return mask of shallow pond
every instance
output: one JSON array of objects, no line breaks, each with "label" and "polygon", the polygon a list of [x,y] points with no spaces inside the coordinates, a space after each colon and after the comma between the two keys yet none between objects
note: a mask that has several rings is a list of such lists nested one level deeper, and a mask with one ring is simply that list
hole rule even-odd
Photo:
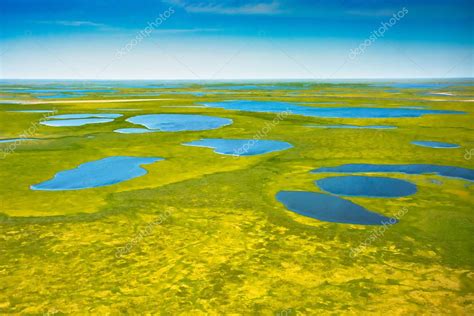
[{"label": "shallow pond", "polygon": [[327,192],[339,195],[351,196],[374,197],[401,197],[411,195],[417,193],[417,188],[415,184],[403,180],[385,177],[351,176],[337,176],[325,178],[315,181],[316,185]]},{"label": "shallow pond", "polygon": [[93,118],[105,118],[114,119],[123,116],[122,114],[118,114],[100,113],[95,113],[89,114],[91,113],[84,113],[86,114],[80,113],[82,114],[63,114],[51,116],[48,117],[51,119],[72,119]]},{"label": "shallow pond", "polygon": [[126,120],[131,123],[142,125],[149,129],[167,132],[188,131],[197,131],[215,129],[232,124],[233,121],[230,119],[210,116],[189,114],[152,114],[148,115],[141,115],[132,117]]},{"label": "shallow pond", "polygon": [[17,142],[28,141],[37,140],[34,138],[14,138],[10,139],[0,139],[0,143],[6,143]]},{"label": "shallow pond", "polygon": [[76,168],[59,172],[51,179],[31,186],[31,190],[46,190],[50,191],[63,190],[75,190],[112,185],[144,175],[148,172],[140,166],[162,160],[164,158],[148,157],[113,156],[102,159],[85,163],[80,165]]},{"label": "shallow pond", "polygon": [[256,141],[252,139],[203,139],[183,144],[183,145],[213,148],[214,152],[225,155],[244,156],[250,156],[264,154],[277,151],[285,150],[294,147],[290,144],[282,141],[268,140],[260,140]]},{"label": "shallow pond", "polygon": [[458,178],[470,181],[474,181],[474,170],[460,167],[459,167],[425,164],[393,164],[395,165],[387,164],[348,164],[334,167],[324,167],[313,170],[312,173],[393,173],[391,172],[410,174],[437,174],[445,177]]},{"label": "shallow pond", "polygon": [[283,102],[263,101],[238,100],[234,101],[228,101],[204,103],[208,107],[242,111],[258,112],[279,113],[287,111],[291,114],[315,117],[332,118],[389,118],[418,117],[428,114],[463,114],[466,112],[442,110],[435,110],[408,108],[386,108],[364,107],[312,107],[299,105],[292,103]]},{"label": "shallow pond", "polygon": [[280,191],[276,196],[277,200],[284,204],[286,208],[301,215],[317,219],[321,221],[350,224],[371,225],[375,225],[394,224],[398,222],[396,219],[391,218],[369,211],[363,207],[348,200],[335,196],[321,193],[298,191]]},{"label": "shallow pond", "polygon": [[412,144],[423,147],[436,148],[459,148],[460,146],[456,144],[440,142],[432,141],[413,141]]},{"label": "shallow pond", "polygon": [[82,113],[80,114],[65,114],[49,116],[48,119],[50,120],[40,122],[40,124],[53,127],[70,127],[81,126],[89,124],[95,124],[108,123],[114,121],[114,119],[123,116],[122,114],[95,113],[90,114],[88,113],[86,114]]},{"label": "shallow pond", "polygon": [[154,130],[152,130],[144,128],[120,128],[122,129],[118,129],[114,130],[114,132],[124,134],[135,134],[148,133],[157,132]]},{"label": "shallow pond", "polygon": [[87,118],[83,119],[68,119],[52,120],[40,122],[40,124],[47,126],[54,127],[70,127],[81,126],[89,124],[96,124],[113,122],[113,119],[97,118]]}]

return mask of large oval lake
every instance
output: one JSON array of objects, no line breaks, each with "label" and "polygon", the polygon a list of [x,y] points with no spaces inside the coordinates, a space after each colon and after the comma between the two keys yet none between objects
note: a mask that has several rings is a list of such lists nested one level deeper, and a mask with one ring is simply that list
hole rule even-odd
[{"label": "large oval lake", "polygon": [[403,180],[385,177],[351,176],[337,176],[325,178],[315,181],[316,185],[323,190],[327,192],[339,195],[369,197],[401,197],[411,195],[417,193],[417,188],[415,184]]},{"label": "large oval lake", "polygon": [[394,224],[398,222],[396,219],[387,217],[367,210],[363,207],[350,201],[334,196],[327,194],[313,192],[295,191],[280,191],[276,196],[277,200],[284,204],[286,208],[301,215],[317,219],[321,221],[350,224],[369,225],[375,225]]}]

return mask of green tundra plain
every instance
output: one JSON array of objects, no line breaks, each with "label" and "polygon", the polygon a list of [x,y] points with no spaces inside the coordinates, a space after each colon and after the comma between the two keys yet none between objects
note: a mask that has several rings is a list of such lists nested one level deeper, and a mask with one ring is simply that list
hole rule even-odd
[{"label": "green tundra plain", "polygon": [[[314,181],[332,174],[310,174],[312,169],[352,163],[394,164],[433,164],[474,169],[474,86],[457,81],[438,91],[450,94],[434,94],[431,88],[394,88],[366,83],[331,83],[301,82],[281,83],[281,88],[272,90],[259,89],[260,83],[247,90],[219,89],[219,84],[194,83],[177,87],[114,87],[114,93],[93,92],[71,98],[41,99],[21,90],[37,89],[37,84],[1,84],[1,99],[21,101],[10,104],[0,100],[0,140],[27,136],[36,140],[0,144],[0,294],[0,313],[35,315],[87,314],[110,315],[126,314],[201,315],[334,315],[338,314],[395,315],[474,315],[474,212],[474,189],[472,182],[433,174],[413,175],[394,173],[389,177],[408,180],[417,185],[418,193],[407,197],[383,199],[357,197],[348,199],[370,210],[392,217],[404,210],[400,222],[381,233],[375,233],[376,227],[324,222],[290,212],[274,196],[281,190],[320,192]],[[201,103],[225,100],[282,101],[320,107],[377,107],[392,108],[420,106],[431,109],[465,111],[462,115],[446,114],[407,118],[320,118],[290,114],[273,126],[262,139],[286,141],[295,146],[288,150],[246,157],[220,155],[207,148],[182,146],[187,142],[204,138],[228,138],[251,139],[275,119],[277,113],[256,113],[195,106]],[[57,172],[110,156],[162,157],[166,160],[144,166],[146,175],[110,186],[68,191],[34,191],[30,186],[52,178]],[[233,119],[233,124],[215,130],[134,134],[115,133],[118,128],[137,127],[125,120],[136,115],[162,113],[197,114]],[[16,110],[54,110],[54,114],[117,113],[124,115],[110,123],[68,127],[53,127],[40,124],[49,114]],[[395,125],[396,129],[345,129],[313,128],[306,125],[339,125]],[[460,148],[448,149],[423,148],[410,143],[415,140],[429,140],[459,144]],[[41,88],[58,88],[44,83]]]}]

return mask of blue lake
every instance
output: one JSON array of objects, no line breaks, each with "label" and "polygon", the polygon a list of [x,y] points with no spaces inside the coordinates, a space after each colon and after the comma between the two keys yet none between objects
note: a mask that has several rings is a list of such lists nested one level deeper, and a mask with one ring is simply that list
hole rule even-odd
[{"label": "blue lake", "polygon": [[407,181],[385,177],[350,176],[337,176],[325,178],[315,181],[316,185],[327,192],[339,195],[351,196],[374,197],[401,197],[411,195],[417,193],[417,186]]},{"label": "blue lake", "polygon": [[10,139],[0,139],[0,143],[6,143],[17,142],[28,141],[37,140],[34,138],[14,138]]},{"label": "blue lake", "polygon": [[246,156],[258,155],[278,151],[285,150],[293,147],[292,145],[286,142],[271,140],[261,140],[255,141],[251,139],[203,139],[183,144],[183,145],[213,148],[216,153],[225,155]]},{"label": "blue lake", "polygon": [[36,98],[43,99],[58,99],[71,98],[75,98],[85,96],[85,94],[79,93],[75,94],[63,94],[45,95],[35,95]]},{"label": "blue lake", "polygon": [[89,124],[94,124],[107,123],[111,122],[116,118],[123,116],[122,114],[95,113],[89,114],[91,113],[85,114],[68,114],[54,115],[47,118],[51,120],[40,122],[40,124],[48,126],[57,127],[66,127],[81,126]]},{"label": "blue lake", "polygon": [[286,111],[292,112],[290,114],[315,117],[332,118],[391,118],[414,117],[418,117],[429,114],[464,114],[465,112],[456,111],[440,110],[417,109],[411,108],[385,108],[363,107],[312,107],[299,105],[292,103],[282,102],[262,101],[238,100],[236,101],[230,101],[203,103],[208,107],[232,110],[256,112],[279,113]]},{"label": "blue lake", "polygon": [[114,119],[123,116],[122,114],[117,114],[99,113],[95,113],[89,114],[91,113],[84,114],[80,113],[82,114],[64,114],[51,116],[48,118],[53,119],[73,119],[94,118],[103,118]]},{"label": "blue lake", "polygon": [[157,132],[154,130],[152,130],[144,128],[120,128],[122,129],[117,129],[113,131],[115,132],[125,134],[135,134],[148,133]]},{"label": "blue lake", "polygon": [[112,185],[144,175],[148,172],[140,166],[157,162],[164,158],[148,157],[113,156],[102,159],[85,163],[80,165],[76,168],[59,172],[51,179],[41,183],[29,187],[34,190],[45,190],[49,191],[66,190],[75,190]]},{"label": "blue lake", "polygon": [[168,94],[185,95],[191,95],[200,97],[205,95],[209,93],[205,92],[207,93],[195,91],[171,91],[169,92],[165,92],[161,93],[164,95]]},{"label": "blue lake", "polygon": [[459,148],[460,146],[456,144],[440,142],[432,141],[413,141],[412,144],[423,147],[436,148]]},{"label": "blue lake", "polygon": [[321,193],[298,191],[280,191],[276,196],[277,200],[284,204],[286,208],[300,215],[317,219],[321,221],[350,224],[369,225],[375,225],[394,224],[398,222],[396,219],[391,218],[369,211],[363,207],[348,200],[335,196]]},{"label": "blue lake", "polygon": [[323,167],[310,171],[313,173],[390,173],[421,174],[435,174],[446,177],[457,178],[463,179],[469,181],[474,181],[474,170],[460,167],[459,167],[425,164],[393,164],[395,165],[387,164],[346,164],[341,166],[331,167]]},{"label": "blue lake", "polygon": [[56,127],[68,127],[81,126],[89,124],[96,124],[113,122],[113,119],[97,118],[87,118],[83,119],[68,119],[52,120],[40,122],[40,124],[47,126]]},{"label": "blue lake", "polygon": [[397,89],[433,89],[446,88],[456,83],[451,84],[447,83],[438,83],[434,82],[432,83],[412,82],[408,82],[400,83],[402,82],[397,82],[395,83],[375,84],[374,86],[384,87],[388,86]]},{"label": "blue lake", "polygon": [[348,125],[305,125],[306,127],[317,128],[321,128],[340,129],[394,129],[398,128],[396,126],[372,125],[368,126]]},{"label": "blue lake", "polygon": [[187,131],[197,131],[215,129],[232,124],[233,121],[230,119],[203,115],[183,114],[152,114],[148,115],[140,115],[127,119],[128,122],[136,124],[142,125],[149,129],[168,132]]},{"label": "blue lake", "polygon": [[272,85],[221,85],[217,86],[214,86],[206,87],[206,89],[219,90],[236,90],[234,91],[243,90],[262,90],[267,91],[282,90],[300,90],[307,89],[304,87],[294,86]]}]

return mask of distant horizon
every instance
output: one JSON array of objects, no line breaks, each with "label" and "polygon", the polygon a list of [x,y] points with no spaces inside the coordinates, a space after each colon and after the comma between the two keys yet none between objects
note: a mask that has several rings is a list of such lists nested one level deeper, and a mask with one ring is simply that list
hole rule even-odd
[{"label": "distant horizon", "polygon": [[151,78],[137,79],[94,79],[88,78],[84,79],[76,78],[0,78],[0,82],[5,81],[92,81],[96,81],[100,82],[105,81],[159,81],[168,82],[172,81],[193,82],[318,82],[345,81],[434,81],[432,80],[441,81],[464,80],[474,80],[474,76],[472,77],[429,77],[407,78],[396,77],[392,78],[388,77],[384,78],[335,78],[323,79],[301,78],[242,78],[236,79],[228,78],[206,79],[167,79],[159,78],[155,79]]}]

